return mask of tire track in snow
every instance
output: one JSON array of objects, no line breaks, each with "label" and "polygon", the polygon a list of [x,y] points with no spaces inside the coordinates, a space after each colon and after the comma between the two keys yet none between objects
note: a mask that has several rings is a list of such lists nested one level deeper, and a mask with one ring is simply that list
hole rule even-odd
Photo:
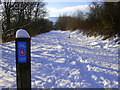
[{"label": "tire track in snow", "polygon": [[[95,47],[101,43],[94,38],[94,40],[91,38],[85,38],[82,34],[78,35],[74,33],[66,31],[51,31],[51,32],[37,36],[32,38],[32,64],[32,87],[37,88],[63,88],[85,88],[83,87],[92,88],[98,87],[105,88],[103,87],[110,88],[116,88],[118,85],[118,80],[117,82],[118,75],[111,71],[113,71],[117,72],[117,70],[118,70],[116,66],[118,65],[116,61],[117,55],[108,51],[108,50],[103,48],[106,43],[99,46],[102,48],[97,47]],[[4,51],[3,50],[3,55],[7,55],[3,57],[3,60],[0,64],[3,68],[3,75],[5,76],[0,76],[0,77],[3,81],[5,84],[1,83],[0,86],[12,87],[16,87],[15,79],[15,67],[14,63],[15,63],[14,53],[11,53],[12,51],[14,52],[13,47],[14,49],[14,42],[10,42],[10,43],[5,44],[2,46]],[[69,39],[68,36],[71,35]],[[9,76],[11,78],[8,80]],[[14,60],[13,61],[13,62],[10,61]]]},{"label": "tire track in snow", "polygon": [[[88,53],[94,54],[94,55],[103,55],[103,56],[107,56],[108,58],[109,56],[116,56],[114,54],[108,54],[108,53],[105,53],[103,54],[103,53],[95,53],[95,52],[88,51],[89,49],[87,49],[87,52],[85,48],[85,51],[84,51],[84,48],[80,46],[79,49],[78,48],[75,48],[73,49],[73,48],[70,48],[70,46],[69,45],[63,45],[61,44],[62,46],[64,46],[64,47],[67,53],[70,53],[72,51],[72,52],[77,52],[75,53],[76,55],[77,53],[87,53],[88,54]],[[85,66],[82,66],[85,67],[86,70],[85,71],[84,74],[86,74],[87,73],[88,75],[87,76],[89,76],[89,78],[87,78],[89,83],[89,79],[93,83],[93,85],[95,85],[96,87],[98,87],[98,84],[100,84],[94,80],[94,78],[91,77],[93,76],[93,73],[90,74],[90,72],[88,71],[88,69],[87,69],[87,65],[89,65],[90,63],[87,64],[86,66],[85,63],[82,64],[85,65]],[[105,67],[101,67],[101,68],[103,68],[104,70],[111,70],[116,72],[118,72],[118,70],[110,69]],[[75,45],[71,45],[71,47],[77,47]],[[81,50],[83,49],[83,51],[79,51],[80,48],[83,48]],[[100,66],[97,65],[98,68],[100,68]],[[91,64],[93,65],[96,66],[96,64]],[[84,58],[83,61],[85,61]],[[93,81],[95,82],[93,83]],[[80,62],[77,63],[79,65],[78,63]],[[95,48],[94,49],[95,49]],[[91,50],[92,50],[92,49]],[[99,51],[98,52],[99,52]],[[78,55],[79,55],[79,54]],[[79,56],[78,57],[79,57]],[[81,64],[81,63],[80,63]],[[118,76],[118,75],[117,76]]]},{"label": "tire track in snow", "polygon": [[[96,85],[95,86],[97,89],[98,85],[94,79],[92,78],[91,77],[92,74],[90,74],[87,68],[87,65],[84,63],[79,63],[81,62],[77,60],[73,60],[74,61],[76,62],[76,68],[77,66],[76,70],[78,68],[81,74],[80,75],[82,74],[83,80],[84,78],[87,82],[88,83],[89,83],[88,85],[90,88],[90,84],[92,83],[92,85]],[[65,59],[67,59],[69,63],[69,60],[70,56],[69,58],[70,53],[70,51],[72,55],[72,51],[73,53],[74,51],[76,56],[73,56],[76,57],[77,56],[77,58],[75,59],[80,58],[82,57],[80,57],[78,52],[75,51],[77,50],[73,50],[75,49],[69,46],[71,45],[67,45],[65,42],[67,41],[62,41],[64,43],[61,43],[61,40],[60,40],[58,36],[56,38],[58,39],[59,43],[63,48],[64,50],[65,48],[66,56],[69,56]],[[63,37],[64,37],[64,36],[63,35]],[[89,82],[92,82],[90,83]],[[91,87],[92,89],[92,86]],[[76,55],[76,54],[77,54],[77,55]]]}]

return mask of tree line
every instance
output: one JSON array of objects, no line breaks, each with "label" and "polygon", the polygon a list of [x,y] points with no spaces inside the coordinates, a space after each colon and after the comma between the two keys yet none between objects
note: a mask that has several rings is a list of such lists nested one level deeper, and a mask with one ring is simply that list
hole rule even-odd
[{"label": "tree line", "polygon": [[64,15],[59,17],[58,20],[55,25],[56,28],[62,30],[73,30],[80,29],[80,33],[81,32],[86,35],[89,36],[99,36],[103,37],[104,41],[106,39],[112,39],[116,37],[116,35],[120,35],[120,17],[119,19],[120,13],[119,14],[120,10],[120,2],[93,2],[90,6],[89,4],[90,10],[88,13],[84,13],[80,11],[78,11],[73,15]]},{"label": "tree line", "polygon": [[6,1],[8,2],[2,2],[2,41],[5,42],[10,41],[15,39],[15,34],[17,30],[21,28],[27,30],[30,35],[33,36],[38,34],[47,32],[51,30],[52,26],[53,23],[50,21],[46,19],[43,18],[47,15],[47,12],[45,8],[45,3],[41,0],[40,0],[37,2],[11,2],[11,0]]}]

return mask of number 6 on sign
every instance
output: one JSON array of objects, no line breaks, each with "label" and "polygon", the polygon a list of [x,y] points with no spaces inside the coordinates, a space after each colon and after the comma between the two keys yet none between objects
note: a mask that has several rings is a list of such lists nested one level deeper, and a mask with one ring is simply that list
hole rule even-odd
[{"label": "number 6 on sign", "polygon": [[20,55],[26,55],[24,53],[24,49],[20,49]]}]

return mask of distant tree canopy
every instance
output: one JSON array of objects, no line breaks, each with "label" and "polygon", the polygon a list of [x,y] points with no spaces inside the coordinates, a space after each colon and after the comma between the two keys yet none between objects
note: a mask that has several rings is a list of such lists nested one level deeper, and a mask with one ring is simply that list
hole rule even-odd
[{"label": "distant tree canopy", "polygon": [[81,11],[77,11],[74,15],[69,16],[65,15],[59,17],[58,20],[55,25],[56,27],[57,28],[61,30],[68,30],[72,29],[73,30],[79,29],[83,26],[82,25],[83,20],[84,22],[85,16]]},{"label": "distant tree canopy", "polygon": [[119,27],[120,29],[120,17],[119,19],[120,13],[119,14],[120,10],[120,2],[110,2],[98,3],[94,2],[92,6],[90,8],[90,12],[88,16],[88,19],[87,19],[91,24],[92,22],[93,26],[88,28],[91,28],[87,31],[90,31],[88,32],[94,35],[94,32],[98,35],[104,36],[105,39],[115,37],[116,34],[120,32]]},{"label": "distant tree canopy", "polygon": [[[9,41],[15,38],[15,33],[18,29],[22,28],[27,30],[31,35],[31,36],[48,31],[49,31],[52,26],[52,22],[49,21],[44,19],[44,17],[45,17],[47,13],[45,7],[45,3],[40,0],[37,2],[11,2],[11,0],[8,0],[8,2],[3,2],[3,4],[2,2],[3,6],[2,10],[3,8],[2,16],[3,14],[2,21],[2,29],[3,31],[2,36],[3,42]],[[49,28],[46,28],[47,25]],[[50,26],[48,26],[49,24]]]},{"label": "distant tree canopy", "polygon": [[78,13],[70,16],[60,16],[57,22],[56,21],[56,26],[58,29],[65,30],[71,30],[80,29],[80,31],[84,34],[88,36],[101,36],[105,38],[103,39],[114,38],[116,34],[120,32],[120,17],[119,19],[120,13],[119,14],[120,10],[120,2],[101,2],[97,3],[99,2],[94,2],[90,5],[90,9],[89,13],[84,14],[80,11],[76,12]]}]

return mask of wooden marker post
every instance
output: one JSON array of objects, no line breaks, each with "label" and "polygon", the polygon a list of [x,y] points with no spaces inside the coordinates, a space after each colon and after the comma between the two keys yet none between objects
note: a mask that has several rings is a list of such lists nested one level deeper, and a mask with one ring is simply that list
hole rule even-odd
[{"label": "wooden marker post", "polygon": [[17,90],[23,90],[23,88],[28,88],[26,89],[31,90],[31,62],[30,47],[30,37],[29,35],[25,30],[21,29],[17,31],[16,34],[16,43],[15,41],[16,47],[16,73],[17,79],[16,77],[17,81]]}]

